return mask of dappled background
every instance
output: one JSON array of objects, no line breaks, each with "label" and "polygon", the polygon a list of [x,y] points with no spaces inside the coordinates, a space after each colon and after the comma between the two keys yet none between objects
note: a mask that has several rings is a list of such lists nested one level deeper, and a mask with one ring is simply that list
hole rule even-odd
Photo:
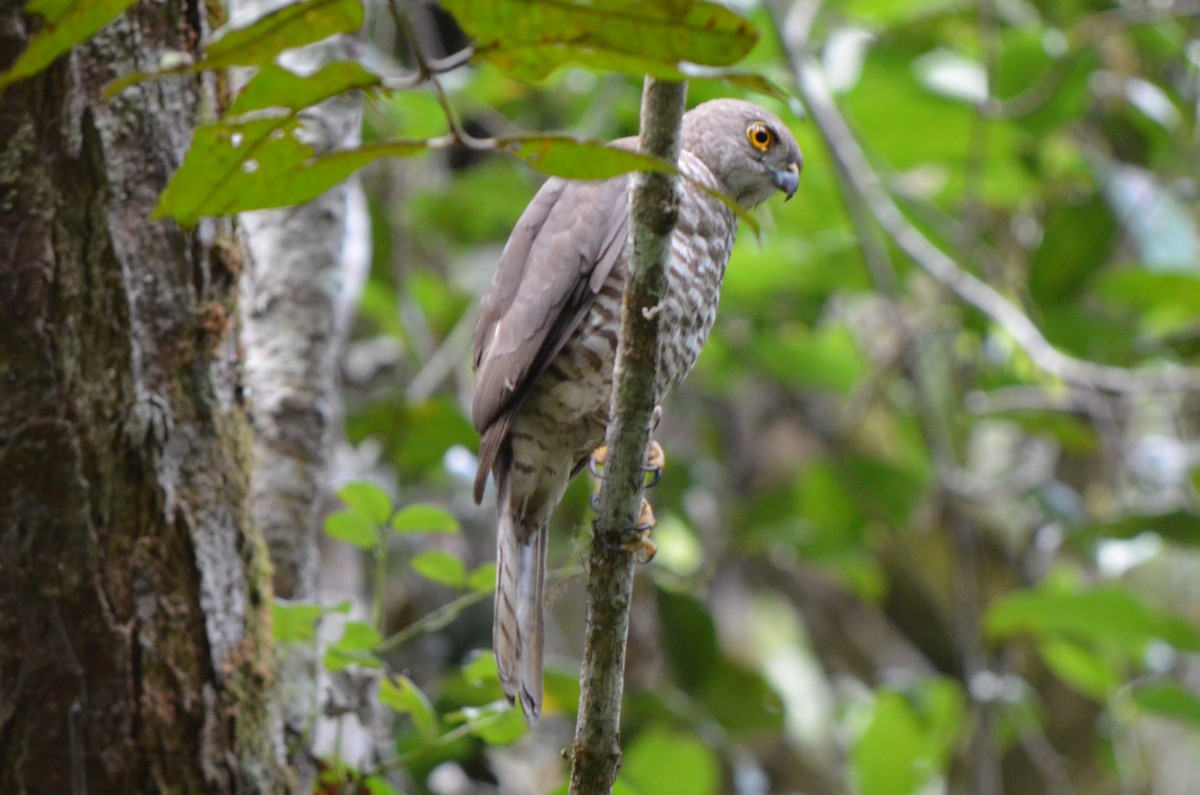
[{"label": "dappled background", "polygon": [[[779,95],[750,90],[751,80],[691,80],[688,105],[717,96],[743,96],[770,107],[790,124],[806,157],[799,194],[787,205],[775,199],[756,212],[760,235],[744,226],[726,277],[717,327],[691,378],[671,396],[658,435],[667,453],[667,472],[653,492],[660,555],[637,572],[624,721],[625,758],[618,793],[805,793],[1055,793],[1184,795],[1200,791],[1197,522],[1200,259],[1197,111],[1200,101],[1200,6],[1190,2],[862,2],[737,4],[762,35],[741,68],[767,78]],[[478,441],[467,416],[474,309],[510,229],[543,177],[515,159],[453,146],[422,157],[377,162],[360,175],[371,223],[371,254],[351,339],[342,359],[346,436],[338,479],[380,484],[398,506],[433,503],[450,509],[462,533],[393,537],[383,578],[365,562],[367,587],[383,586],[383,635],[404,631],[385,659],[409,680],[379,717],[388,770],[412,793],[540,793],[562,788],[574,721],[584,618],[582,562],[593,482],[577,480],[551,526],[546,715],[535,729],[495,705],[501,694],[488,665],[494,492],[477,508],[470,497]],[[438,78],[466,131],[481,138],[538,130],[608,140],[636,132],[641,81],[571,64],[527,84],[480,60]],[[366,100],[366,139],[425,138],[450,132],[442,105],[426,85]],[[376,8],[369,22],[368,64],[383,73],[409,70],[415,59],[390,14]],[[421,5],[406,10],[426,57],[451,55],[469,40],[445,11]],[[328,579],[357,566],[344,541],[327,540]]]}]

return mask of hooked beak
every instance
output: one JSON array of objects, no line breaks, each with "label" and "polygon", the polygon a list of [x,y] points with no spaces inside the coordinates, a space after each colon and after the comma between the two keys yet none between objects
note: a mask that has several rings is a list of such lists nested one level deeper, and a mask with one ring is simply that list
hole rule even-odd
[{"label": "hooked beak", "polygon": [[797,190],[799,185],[799,176],[800,166],[798,162],[793,162],[784,170],[772,170],[772,181],[775,187],[786,194],[786,199],[791,199]]}]

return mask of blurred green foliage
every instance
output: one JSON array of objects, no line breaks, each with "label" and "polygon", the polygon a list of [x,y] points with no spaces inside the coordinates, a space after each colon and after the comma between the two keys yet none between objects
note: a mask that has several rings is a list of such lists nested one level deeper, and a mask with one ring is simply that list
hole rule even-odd
[{"label": "blurred green foliage", "polygon": [[[486,622],[471,617],[492,586],[490,517],[468,500],[476,436],[467,417],[471,314],[506,237],[540,180],[525,163],[572,175],[608,173],[631,164],[555,135],[607,140],[636,132],[640,73],[690,76],[690,100],[746,95],[790,120],[807,158],[799,196],[756,212],[762,239],[743,233],[727,276],[717,328],[693,375],[670,401],[660,435],[671,463],[653,498],[663,522],[663,561],[640,571],[625,714],[625,765],[615,793],[1143,793],[1200,789],[1197,605],[1200,462],[1196,391],[1152,388],[1147,370],[1195,372],[1200,349],[1197,110],[1200,105],[1200,45],[1192,6],[1063,0],[964,3],[858,0],[841,3],[738,3],[746,18],[713,2],[445,2],[479,47],[470,65],[440,76],[416,55],[441,56],[465,40],[444,14],[424,6],[368,15],[372,70],[347,62],[302,78],[272,62],[280,50],[359,24],[359,2],[304,2],[216,40],[209,61],[165,71],[247,62],[262,67],[224,118],[204,127],[158,209],[187,224],[206,214],[300,202],[364,165],[375,252],[346,366],[348,439],[405,498],[403,509],[378,486],[347,485],[325,531],[373,560],[373,616],[350,620],[347,605],[276,604],[273,623],[281,643],[318,643],[317,621],[341,622],[341,634],[320,648],[327,671],[381,670],[375,694],[390,716],[390,752],[369,770],[328,759],[322,784],[382,793],[441,793],[437,770],[457,769],[476,791],[510,791],[513,759],[534,772],[530,791],[562,791],[562,761],[537,749],[559,743],[576,705],[579,607],[572,599],[589,486],[573,485],[559,513],[552,549],[551,640],[544,724],[532,732],[501,700]],[[996,316],[953,297],[881,232],[835,165],[841,142],[806,116],[792,68],[811,57],[905,223],[1023,312],[1063,354],[1131,369],[1119,389],[1046,374]],[[297,134],[304,105],[351,88],[367,92],[365,148],[318,155]],[[36,70],[104,23],[100,17],[29,4],[52,21],[0,84]],[[804,52],[786,52],[780,30],[805,26]],[[103,3],[94,11],[111,17],[128,3]]]}]

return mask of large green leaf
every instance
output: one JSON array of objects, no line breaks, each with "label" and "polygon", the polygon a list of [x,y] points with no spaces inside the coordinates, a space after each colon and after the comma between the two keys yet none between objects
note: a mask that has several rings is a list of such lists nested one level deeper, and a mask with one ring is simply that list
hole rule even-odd
[{"label": "large green leaf", "polygon": [[378,86],[381,81],[380,77],[354,62],[338,62],[328,64],[313,74],[301,76],[275,64],[264,64],[237,97],[227,113],[233,115],[271,107],[279,107],[297,111],[349,90],[356,89],[362,90]]},{"label": "large green leaf", "polygon": [[360,0],[306,0],[276,9],[245,26],[230,25],[216,32],[200,67],[213,69],[236,65],[257,65],[267,63],[283,50],[310,44],[336,34],[358,30],[363,21],[363,8]]},{"label": "large green leaf", "polygon": [[285,50],[310,44],[340,33],[355,31],[363,24],[363,8],[360,0],[305,0],[301,2],[282,6],[247,24],[235,22],[218,30],[207,48],[204,58],[197,62],[153,71],[132,73],[114,81],[105,88],[105,96],[112,96],[131,84],[167,74],[220,69],[232,66],[258,66],[270,63],[277,55]]},{"label": "large green leaf", "polygon": [[709,795],[717,792],[719,781],[719,765],[713,751],[699,738],[658,729],[653,729],[638,736],[624,755],[621,764],[621,776],[641,795]]},{"label": "large green leaf", "polygon": [[964,722],[963,696],[958,686],[949,680],[933,679],[917,683],[912,689],[902,692],[887,690],[880,693],[872,706],[870,717],[851,750],[850,760],[861,795],[912,795],[944,769],[947,759],[958,742]]},{"label": "large green leaf", "polygon": [[0,75],[0,91],[10,84],[37,74],[73,46],[87,39],[133,4],[133,0],[30,0],[25,7],[26,13],[43,17],[42,28],[31,38],[27,47],[10,67]]},{"label": "large green leaf", "polygon": [[311,147],[300,140],[300,122],[292,116],[256,119],[244,123],[220,122],[198,128],[183,164],[172,178],[153,213],[152,218],[172,217],[185,227],[194,226],[202,217],[231,214],[248,210],[285,206],[309,201],[343,180],[363,165],[383,156],[407,156],[426,151],[428,146],[423,141],[393,141],[317,156]]},{"label": "large green leaf", "polygon": [[374,525],[382,525],[391,517],[393,510],[391,499],[383,489],[374,484],[363,482],[352,482],[344,485],[338,491],[338,496],[349,509],[367,522]]},{"label": "large green leaf", "polygon": [[504,138],[499,141],[501,150],[516,156],[543,173],[570,179],[592,180],[609,178],[633,171],[652,171],[662,173],[676,173],[677,169],[668,163],[647,155],[593,141],[580,140],[560,135],[529,135]]},{"label": "large green leaf", "polygon": [[1088,591],[1068,591],[1046,588],[1016,593],[994,604],[985,615],[985,629],[991,637],[1002,638],[1028,632],[1039,637],[1051,637],[1058,634],[1081,641],[1104,644],[1122,649],[1131,655],[1140,655],[1151,641],[1163,641],[1177,648],[1192,651],[1200,650],[1200,636],[1185,620],[1177,616],[1153,611],[1132,591],[1116,586],[1104,586]]},{"label": "large green leaf", "polygon": [[398,674],[380,680],[380,703],[397,713],[410,716],[420,735],[427,742],[436,737],[438,726],[437,716],[429,699],[413,681],[404,675]]},{"label": "large green leaf", "polygon": [[635,0],[585,0],[576,3],[559,0],[447,0],[443,4],[475,39],[476,54],[521,80],[538,80],[563,63],[574,62],[601,69],[638,75],[651,74],[666,78],[682,78],[677,66],[683,61],[708,66],[729,66],[746,55],[758,40],[758,32],[750,22],[722,5],[704,0],[689,2],[639,2]]}]

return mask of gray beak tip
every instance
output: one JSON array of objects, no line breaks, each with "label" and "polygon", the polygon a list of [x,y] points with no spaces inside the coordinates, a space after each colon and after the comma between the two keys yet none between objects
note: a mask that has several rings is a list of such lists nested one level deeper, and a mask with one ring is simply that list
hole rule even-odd
[{"label": "gray beak tip", "polygon": [[785,170],[776,170],[772,172],[772,181],[775,187],[786,194],[786,200],[790,200],[797,191],[799,184],[799,164],[793,163]]}]

